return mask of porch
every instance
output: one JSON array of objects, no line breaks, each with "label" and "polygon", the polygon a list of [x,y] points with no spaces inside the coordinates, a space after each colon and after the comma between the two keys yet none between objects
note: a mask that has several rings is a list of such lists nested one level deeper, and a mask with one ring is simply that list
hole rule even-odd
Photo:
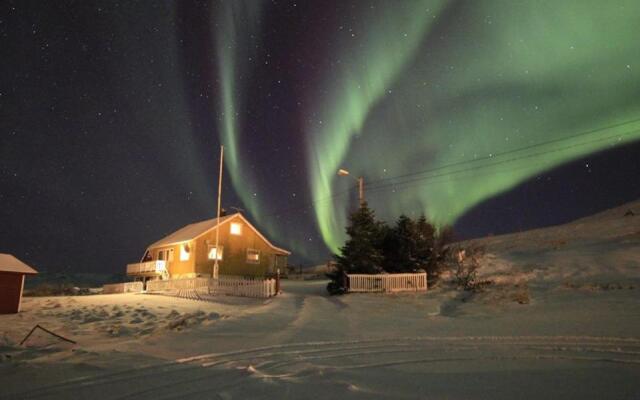
[{"label": "porch", "polygon": [[153,260],[144,262],[128,264],[126,270],[128,276],[143,277],[160,277],[158,276],[167,277],[168,275],[168,262],[164,260]]}]

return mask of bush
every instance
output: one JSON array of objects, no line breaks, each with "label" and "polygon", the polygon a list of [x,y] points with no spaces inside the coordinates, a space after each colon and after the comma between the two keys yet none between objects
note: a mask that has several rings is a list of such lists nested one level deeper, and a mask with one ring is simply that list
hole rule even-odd
[{"label": "bush", "polygon": [[327,276],[331,281],[327,285],[327,290],[330,295],[341,295],[346,293],[348,289],[346,282],[346,277],[342,274],[338,275],[338,272],[327,274]]},{"label": "bush", "polygon": [[454,279],[458,288],[466,291],[479,292],[485,287],[493,283],[492,281],[486,280],[482,281],[478,280],[477,275],[478,270],[481,266],[480,259],[484,254],[486,250],[482,247],[472,247],[474,248],[464,249],[458,248],[451,252],[455,266]]}]

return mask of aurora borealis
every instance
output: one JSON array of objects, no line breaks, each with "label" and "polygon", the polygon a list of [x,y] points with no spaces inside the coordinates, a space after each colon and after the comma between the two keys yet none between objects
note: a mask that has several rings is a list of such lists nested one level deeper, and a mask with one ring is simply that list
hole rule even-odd
[{"label": "aurora borealis", "polygon": [[[241,127],[239,117],[248,93],[244,93],[244,82],[252,72],[245,60],[255,56],[255,49],[256,31],[259,21],[261,2],[257,1],[237,1],[225,3],[214,17],[219,28],[215,33],[215,39],[217,54],[220,88],[219,132],[227,148],[226,165],[231,173],[233,183],[239,193],[243,196],[252,186],[253,177],[246,173],[246,169],[241,167],[239,151],[239,139]],[[253,214],[259,214],[259,204],[255,202],[245,201],[246,205]]]},{"label": "aurora borealis", "polygon": [[[640,139],[640,102],[637,95],[640,84],[640,49],[633,37],[638,31],[636,14],[640,7],[631,1],[604,6],[599,2],[456,2],[422,1],[395,3],[381,1],[367,7],[355,7],[326,28],[334,62],[320,74],[319,83],[304,111],[308,115],[303,126],[309,187],[313,200],[316,225],[326,245],[335,252],[344,239],[343,228],[349,208],[349,196],[339,196],[353,184],[353,180],[337,177],[335,173],[342,166],[374,183],[366,192],[368,201],[383,218],[392,219],[401,213],[423,212],[440,224],[452,224],[470,208],[488,198],[508,190],[531,177],[588,154]],[[243,196],[250,209],[258,209],[256,200]],[[236,188],[242,194],[245,183]],[[430,169],[438,172],[416,174]],[[466,169],[458,165],[468,162]]]},{"label": "aurora borealis", "polygon": [[[224,209],[240,209],[275,243],[293,251],[292,261],[309,265],[326,261],[342,244],[347,214],[357,206],[356,177],[365,177],[365,197],[380,218],[391,221],[401,214],[425,214],[439,224],[453,224],[461,237],[513,231],[562,222],[640,197],[640,48],[640,4],[633,1],[499,1],[373,0],[310,1],[204,0],[191,3],[8,2],[1,15],[0,153],[0,220],[8,227],[0,232],[0,242],[22,259],[44,267],[119,271],[126,262],[135,261],[147,244],[189,223],[209,218],[215,213],[219,144],[225,144]],[[336,176],[338,167],[351,171],[348,177]]]}]

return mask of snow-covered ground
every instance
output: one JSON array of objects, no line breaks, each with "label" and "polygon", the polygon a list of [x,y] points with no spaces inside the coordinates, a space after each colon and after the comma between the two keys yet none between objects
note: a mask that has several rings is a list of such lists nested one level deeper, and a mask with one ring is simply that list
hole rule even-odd
[{"label": "snow-covered ground", "polygon": [[[326,296],[323,281],[284,281],[285,294],[268,300],[221,297],[212,304],[154,295],[129,294],[38,298],[26,298],[22,314],[0,316],[0,398],[182,399],[363,398],[501,399],[544,398],[583,399],[640,399],[640,215],[623,217],[629,207],[640,212],[640,201],[630,205],[563,226],[482,240],[487,250],[479,273],[495,283],[474,296],[443,283],[424,294]],[[65,344],[40,333],[23,348],[16,345],[36,323],[76,341],[77,345]]]}]

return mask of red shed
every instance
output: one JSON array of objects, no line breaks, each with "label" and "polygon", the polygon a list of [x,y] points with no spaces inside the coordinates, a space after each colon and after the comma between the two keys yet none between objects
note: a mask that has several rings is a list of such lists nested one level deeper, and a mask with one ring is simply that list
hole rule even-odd
[{"label": "red shed", "polygon": [[37,271],[22,262],[10,254],[6,254],[0,253],[0,314],[16,313],[20,311],[20,307],[24,283],[25,275],[30,275],[37,274]]}]

